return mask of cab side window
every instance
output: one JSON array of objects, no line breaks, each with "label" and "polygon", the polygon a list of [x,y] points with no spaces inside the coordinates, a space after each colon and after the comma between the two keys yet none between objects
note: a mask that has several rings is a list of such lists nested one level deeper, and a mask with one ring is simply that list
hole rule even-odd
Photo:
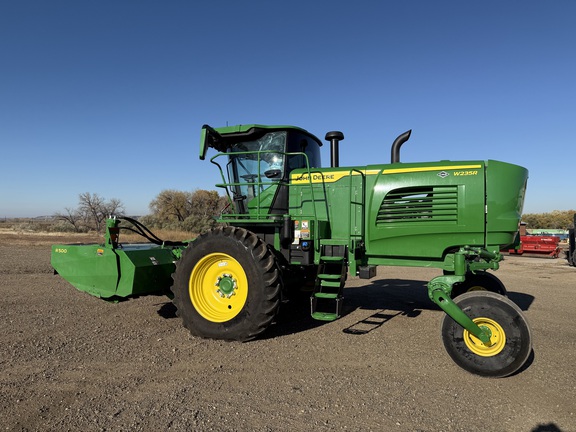
[{"label": "cab side window", "polygon": [[[320,147],[316,141],[309,137],[300,134],[295,136],[290,145],[289,152],[302,152],[306,154],[310,168],[317,168],[321,167],[320,152]],[[306,168],[306,158],[302,155],[293,155],[289,157],[288,164],[289,171],[300,168]]]}]

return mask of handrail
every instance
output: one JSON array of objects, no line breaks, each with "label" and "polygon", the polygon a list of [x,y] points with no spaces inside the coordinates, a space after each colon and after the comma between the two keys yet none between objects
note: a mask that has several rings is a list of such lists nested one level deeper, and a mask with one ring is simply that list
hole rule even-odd
[{"label": "handrail", "polygon": [[[352,237],[357,237],[364,238],[365,228],[365,204],[364,200],[365,196],[365,172],[362,171],[355,168],[351,168],[349,172],[349,196],[348,217],[349,227],[348,232],[350,236],[349,243],[349,250],[353,249],[352,248]],[[352,234],[352,206],[358,204],[361,206],[361,230],[360,234]],[[361,201],[359,202],[353,201],[352,197],[353,185],[353,172],[359,173],[361,177]]]},{"label": "handrail", "polygon": [[[224,188],[230,202],[233,203],[230,188],[238,186],[256,187],[259,191],[262,186],[283,185],[289,188],[297,185],[292,184],[289,177],[286,181],[282,179],[263,183],[260,169],[263,154],[276,154],[284,157],[295,156],[303,156],[306,164],[305,171],[302,175],[306,175],[312,203],[312,215],[315,225],[313,232],[314,248],[315,252],[320,252],[320,238],[318,222],[318,202],[313,181],[313,170],[310,166],[308,154],[301,152],[284,152],[265,150],[263,151],[243,151],[231,153],[218,153],[209,160],[219,168],[222,180],[216,187]],[[363,238],[366,229],[365,224],[366,211],[365,202],[365,171],[356,168],[351,168],[348,172],[349,184],[348,226],[347,233],[349,250],[352,250],[353,239]],[[227,181],[223,167],[214,160],[222,156],[229,157],[233,154],[234,156],[249,155],[256,155],[257,171],[252,181],[238,182]],[[247,213],[231,213],[220,216],[224,219],[231,220],[246,220],[247,215],[259,222],[278,222],[279,214],[268,214],[268,207],[264,213],[262,206],[262,195],[260,191],[256,196],[256,208],[247,209]],[[352,208],[357,205],[361,205],[361,220],[360,233],[353,232],[352,219]],[[360,174],[360,201],[353,200],[353,185],[355,173]],[[326,216],[330,222],[330,212],[326,211]]]},{"label": "handrail", "polygon": [[[263,154],[275,154],[285,156],[303,156],[306,164],[306,168],[311,194],[314,220],[317,220],[316,200],[314,194],[314,189],[312,186],[312,177],[308,154],[301,152],[283,152],[277,151],[266,150],[262,151],[242,151],[230,153],[219,152],[210,159],[210,162],[217,166],[221,174],[222,182],[214,186],[225,189],[230,203],[234,201],[230,193],[230,187],[235,186],[246,186],[260,188],[264,186],[281,185],[289,187],[293,186],[288,178],[287,182],[280,180],[268,182],[261,181],[260,166]],[[256,155],[257,159],[257,171],[255,181],[237,182],[231,182],[226,180],[222,166],[214,160],[222,156],[227,157],[234,155],[249,155],[251,154]],[[267,212],[263,212],[261,201],[261,192],[256,195],[256,220],[260,221],[274,218],[279,215],[272,215]],[[250,213],[249,210],[247,214],[239,213],[226,214],[226,218],[231,219],[235,217],[244,218]],[[317,226],[314,230],[315,241],[317,239],[318,231]]]}]

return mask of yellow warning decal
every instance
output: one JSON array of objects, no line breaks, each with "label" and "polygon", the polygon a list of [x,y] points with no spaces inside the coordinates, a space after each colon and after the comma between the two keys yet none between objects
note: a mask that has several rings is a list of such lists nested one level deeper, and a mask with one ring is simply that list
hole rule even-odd
[{"label": "yellow warning decal", "polygon": [[335,182],[345,177],[352,175],[374,175],[378,174],[381,170],[353,170],[349,171],[318,172],[311,172],[310,175],[308,173],[298,174],[291,174],[291,183],[294,184],[322,183],[328,183]]},{"label": "yellow warning decal", "polygon": [[425,172],[434,171],[457,170],[470,170],[479,169],[483,168],[481,164],[476,164],[472,165],[463,165],[441,166],[415,167],[407,168],[402,168],[386,169],[382,170],[382,174],[397,174],[404,173]]},{"label": "yellow warning decal", "polygon": [[470,164],[468,165],[427,166],[384,169],[381,171],[377,169],[363,170],[315,172],[299,174],[291,174],[291,184],[327,183],[335,182],[345,177],[352,175],[354,176],[363,174],[366,175],[375,175],[380,173],[385,174],[396,174],[422,172],[441,171],[449,170],[462,172],[462,174],[453,173],[456,175],[473,175],[477,174],[477,170],[482,168],[482,164]]}]

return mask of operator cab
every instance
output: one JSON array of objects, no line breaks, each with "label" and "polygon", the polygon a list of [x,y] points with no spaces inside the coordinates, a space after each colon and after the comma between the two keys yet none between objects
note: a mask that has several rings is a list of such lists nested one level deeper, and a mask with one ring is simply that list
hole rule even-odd
[{"label": "operator cab", "polygon": [[235,206],[237,214],[255,213],[259,215],[266,214],[286,214],[288,210],[288,191],[289,175],[292,170],[299,168],[309,169],[321,167],[320,148],[322,144],[318,138],[303,129],[291,126],[263,126],[259,125],[237,126],[214,129],[205,125],[202,133],[200,158],[204,159],[207,147],[212,147],[229,156],[224,171],[215,160],[219,155],[212,158],[212,162],[217,164],[227,179],[226,183],[219,186],[225,187]]}]

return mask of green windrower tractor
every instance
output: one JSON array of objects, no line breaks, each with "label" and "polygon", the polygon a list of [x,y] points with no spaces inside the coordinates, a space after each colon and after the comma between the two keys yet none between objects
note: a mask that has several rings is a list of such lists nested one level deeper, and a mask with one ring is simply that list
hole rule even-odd
[{"label": "green windrower tractor", "polygon": [[[188,242],[164,242],[135,220],[117,217],[108,218],[105,242],[99,245],[53,245],[51,262],[56,272],[80,290],[99,297],[111,299],[171,290],[171,296],[185,327],[196,337],[245,341],[258,337],[273,322],[282,302],[293,293],[309,290],[312,318],[329,322],[342,316],[343,289],[348,274],[365,279],[376,277],[376,266],[427,267],[441,269],[443,273],[428,282],[428,297],[446,313],[442,325],[442,339],[449,356],[466,371],[483,376],[504,377],[521,369],[532,352],[531,331],[519,307],[507,298],[505,286],[488,270],[498,270],[501,247],[513,243],[521,215],[528,174],[526,168],[494,160],[400,163],[400,147],[410,137],[410,130],[394,140],[389,164],[339,167],[338,146],[344,135],[336,131],[325,134],[331,146],[331,167],[321,168],[319,139],[302,128],[290,126],[267,126],[254,124],[216,128],[202,126],[199,158],[204,160],[209,147],[218,152],[209,160],[220,170],[221,182],[216,186],[224,189],[229,199],[228,208],[217,217],[221,225]],[[151,242],[146,244],[120,244],[119,229],[137,231]]]}]

